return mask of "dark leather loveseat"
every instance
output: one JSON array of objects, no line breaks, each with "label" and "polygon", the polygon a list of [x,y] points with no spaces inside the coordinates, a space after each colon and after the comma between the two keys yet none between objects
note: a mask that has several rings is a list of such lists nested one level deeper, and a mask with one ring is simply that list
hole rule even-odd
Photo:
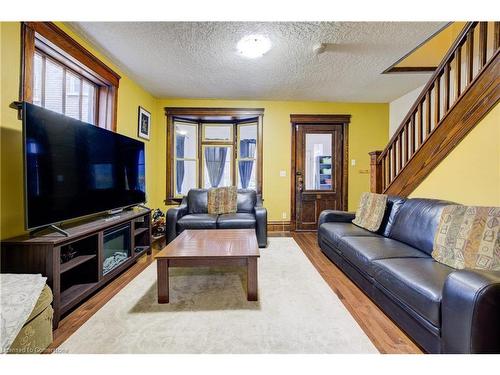
[{"label": "dark leather loveseat", "polygon": [[267,246],[267,211],[262,205],[262,199],[258,196],[254,190],[247,190],[239,189],[237,195],[237,212],[232,214],[224,214],[218,215],[208,214],[208,195],[206,189],[192,189],[188,193],[179,206],[168,210],[166,220],[166,238],[168,243],[174,240],[176,236],[186,229],[255,229],[259,247],[263,248]]},{"label": "dark leather loveseat", "polygon": [[431,253],[441,211],[449,202],[427,199],[407,199],[389,196],[387,208],[381,227],[377,233],[367,231],[352,224],[353,213],[327,210],[322,212],[319,219],[318,242],[323,252],[339,267],[406,332],[425,350],[431,353],[500,353],[500,272],[472,270],[456,270],[433,260]]}]

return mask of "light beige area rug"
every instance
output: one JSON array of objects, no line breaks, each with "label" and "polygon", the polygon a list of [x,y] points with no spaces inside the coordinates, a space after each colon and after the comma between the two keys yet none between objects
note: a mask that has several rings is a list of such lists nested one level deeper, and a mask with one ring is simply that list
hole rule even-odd
[{"label": "light beige area rug", "polygon": [[377,350],[292,238],[270,238],[268,249],[262,249],[259,261],[259,302],[246,301],[246,271],[242,268],[173,268],[170,273],[170,304],[158,304],[156,290],[156,261],[125,287],[59,347],[59,352],[68,353],[377,353]]}]

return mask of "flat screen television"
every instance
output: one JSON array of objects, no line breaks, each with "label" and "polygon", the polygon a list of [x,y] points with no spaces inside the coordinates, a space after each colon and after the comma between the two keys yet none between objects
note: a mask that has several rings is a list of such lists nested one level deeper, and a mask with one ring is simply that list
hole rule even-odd
[{"label": "flat screen television", "polygon": [[25,196],[25,226],[28,230],[107,211],[136,205],[146,202],[145,185],[145,150],[143,142],[121,135],[28,103],[23,103],[24,180]]}]

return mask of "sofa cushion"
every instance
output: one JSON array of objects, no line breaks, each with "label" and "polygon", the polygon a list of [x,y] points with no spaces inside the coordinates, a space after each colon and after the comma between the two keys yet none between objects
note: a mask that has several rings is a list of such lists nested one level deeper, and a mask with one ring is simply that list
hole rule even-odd
[{"label": "sofa cushion", "polygon": [[387,203],[387,195],[366,192],[362,194],[358,208],[356,212],[355,219],[351,222],[358,226],[373,232],[378,231],[380,227],[386,211]]},{"label": "sofa cushion", "polygon": [[328,222],[321,225],[318,231],[318,236],[324,238],[333,245],[337,246],[339,239],[345,236],[358,236],[377,237],[381,237],[376,234],[359,227],[351,223],[341,222]]},{"label": "sofa cushion", "polygon": [[208,193],[206,189],[190,189],[187,196],[188,212],[190,214],[204,214],[208,213]]},{"label": "sofa cushion", "polygon": [[256,224],[256,220],[254,214],[244,213],[236,213],[232,214],[223,214],[218,216],[217,223],[217,228],[224,229],[248,229],[255,228]]},{"label": "sofa cushion", "polygon": [[373,263],[373,275],[376,282],[385,288],[397,300],[413,310],[426,319],[436,327],[440,327],[440,317],[442,293],[445,281],[448,276],[454,269],[439,263],[430,258],[395,258],[376,260]]},{"label": "sofa cushion", "polygon": [[479,269],[493,271],[500,271],[500,207],[489,207],[454,205],[450,205],[443,209],[435,239],[432,257],[439,262],[458,269]]},{"label": "sofa cushion", "polygon": [[177,221],[177,230],[180,232],[187,229],[215,229],[218,215],[204,214],[187,214]]},{"label": "sofa cushion", "polygon": [[451,203],[449,202],[440,200],[428,199],[408,199],[400,209],[394,224],[390,232],[389,237],[408,244],[431,255],[433,248],[433,244],[435,235],[443,208]]},{"label": "sofa cushion", "polygon": [[257,202],[257,196],[255,190],[245,189],[239,189],[237,196],[237,213],[253,213]]},{"label": "sofa cushion", "polygon": [[389,237],[390,232],[395,222],[396,217],[401,208],[406,200],[405,198],[397,196],[388,196],[387,199],[386,210],[381,224],[379,230],[375,232],[385,237]]},{"label": "sofa cushion", "polygon": [[237,213],[237,190],[235,186],[225,186],[227,187],[210,188],[207,193],[207,208],[209,214],[222,214]]},{"label": "sofa cushion", "polygon": [[361,271],[373,277],[373,271],[372,262],[377,259],[400,258],[429,258],[428,255],[408,245],[398,241],[382,237],[350,237],[346,236],[339,239],[338,246],[343,256],[347,259]]}]

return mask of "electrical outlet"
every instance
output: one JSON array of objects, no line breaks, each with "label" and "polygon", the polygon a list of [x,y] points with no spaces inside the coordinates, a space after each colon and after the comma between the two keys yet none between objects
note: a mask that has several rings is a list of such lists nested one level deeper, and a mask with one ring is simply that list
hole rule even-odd
[{"label": "electrical outlet", "polygon": [[286,177],[286,171],[285,170],[281,170],[279,174],[281,178],[282,177]]},{"label": "electrical outlet", "polygon": [[286,212],[282,212],[282,219],[286,219],[287,217],[287,213]]},{"label": "electrical outlet", "polygon": [[355,166],[356,165],[356,161],[357,160],[353,159],[351,161],[351,166]]}]

